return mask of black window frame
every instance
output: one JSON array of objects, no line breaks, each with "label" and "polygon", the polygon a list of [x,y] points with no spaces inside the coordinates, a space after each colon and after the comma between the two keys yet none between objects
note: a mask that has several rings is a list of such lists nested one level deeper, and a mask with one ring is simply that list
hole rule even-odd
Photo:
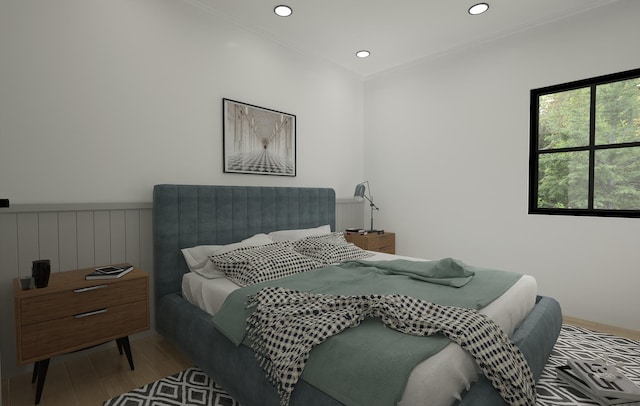
[{"label": "black window frame", "polygon": [[[540,88],[530,90],[530,147],[529,170],[529,196],[528,203],[529,214],[567,215],[578,216],[611,217],[619,217],[640,218],[640,210],[623,210],[597,209],[593,208],[594,200],[594,191],[595,151],[604,149],[640,147],[640,142],[632,142],[612,144],[597,145],[595,141],[596,99],[596,86],[640,77],[640,68],[631,70]],[[585,146],[540,150],[538,145],[539,137],[539,104],[540,96],[583,88],[590,87],[589,145]],[[553,153],[572,152],[576,151],[589,151],[588,208],[583,209],[571,208],[538,208],[539,155]]]}]

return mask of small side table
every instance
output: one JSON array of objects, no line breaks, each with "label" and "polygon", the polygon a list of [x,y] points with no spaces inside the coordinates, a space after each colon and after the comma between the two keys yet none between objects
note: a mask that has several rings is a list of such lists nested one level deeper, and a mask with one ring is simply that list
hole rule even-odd
[{"label": "small side table", "polygon": [[356,234],[348,234],[345,232],[344,236],[347,241],[352,243],[365,250],[374,251],[392,254],[395,254],[395,233],[389,232],[384,232],[379,234],[376,232],[368,233],[364,235]]},{"label": "small side table", "polygon": [[149,277],[147,273],[136,268],[120,278],[101,280],[84,280],[85,275],[92,272],[91,268],[62,272],[52,273],[47,287],[36,289],[22,290],[18,278],[14,279],[13,285],[15,312],[17,359],[19,365],[34,363],[32,383],[37,381],[35,404],[39,404],[50,360],[54,356],[73,352],[115,340],[120,353],[125,352],[132,371],[134,367],[128,336],[150,329],[149,290]]}]

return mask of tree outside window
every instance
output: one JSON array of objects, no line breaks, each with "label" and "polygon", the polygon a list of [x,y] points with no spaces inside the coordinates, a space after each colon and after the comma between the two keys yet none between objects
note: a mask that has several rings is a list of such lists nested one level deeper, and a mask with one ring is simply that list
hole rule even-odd
[{"label": "tree outside window", "polygon": [[529,213],[605,216],[640,217],[640,69],[538,89],[531,90],[531,128]]}]

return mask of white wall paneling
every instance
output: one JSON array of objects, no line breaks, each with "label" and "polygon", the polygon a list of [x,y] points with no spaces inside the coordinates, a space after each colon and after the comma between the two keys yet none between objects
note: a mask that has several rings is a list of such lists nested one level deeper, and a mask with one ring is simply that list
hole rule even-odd
[{"label": "white wall paneling", "polygon": [[353,199],[337,199],[336,224],[336,231],[343,231],[347,228],[364,228],[364,215],[363,217],[364,202]]}]

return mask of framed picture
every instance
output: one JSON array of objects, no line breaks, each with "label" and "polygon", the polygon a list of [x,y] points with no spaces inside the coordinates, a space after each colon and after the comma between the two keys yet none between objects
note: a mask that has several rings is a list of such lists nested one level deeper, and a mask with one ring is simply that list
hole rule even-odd
[{"label": "framed picture", "polygon": [[223,157],[225,173],[238,173],[289,176],[296,176],[296,116],[286,113],[224,98],[223,103]]}]

